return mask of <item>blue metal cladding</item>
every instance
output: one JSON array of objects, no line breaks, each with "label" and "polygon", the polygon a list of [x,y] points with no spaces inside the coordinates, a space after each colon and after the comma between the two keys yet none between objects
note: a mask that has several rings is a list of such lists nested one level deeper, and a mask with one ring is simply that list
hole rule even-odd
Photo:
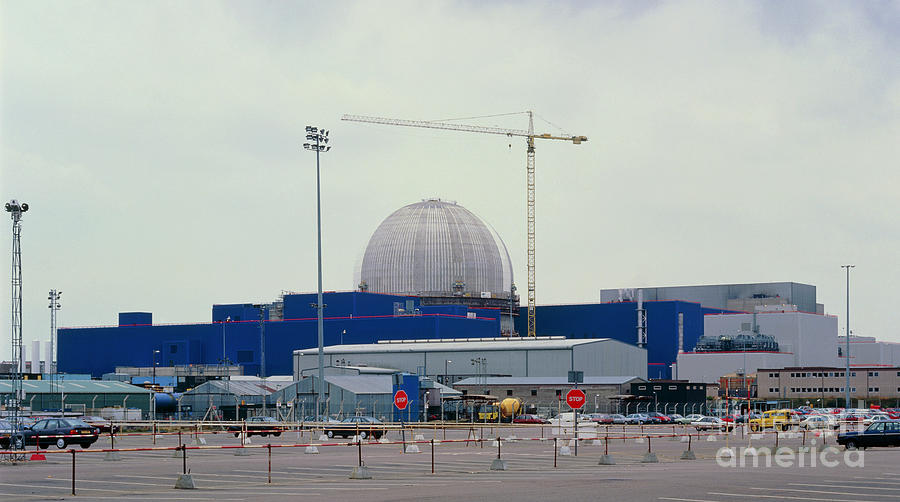
[{"label": "blue metal cladding", "polygon": [[[633,345],[637,344],[637,302],[616,302],[610,303],[555,305],[538,306],[536,310],[537,334],[541,336],[564,336],[568,338],[611,338]],[[648,354],[648,377],[653,378],[671,378],[671,366],[676,360],[678,348],[678,314],[682,312],[684,321],[684,350],[691,350],[703,332],[703,316],[709,313],[719,313],[723,310],[704,308],[698,303],[675,301],[652,301],[643,303],[647,310]],[[520,308],[520,316],[516,320],[517,329],[521,334],[526,328],[527,308]]]},{"label": "blue metal cladding", "polygon": [[[244,366],[244,375],[258,375],[260,370],[260,326],[257,309],[245,306],[219,305],[214,308],[214,317],[227,312],[240,313],[241,319],[228,322],[171,325],[80,328],[61,328],[58,333],[58,363],[61,373],[91,373],[95,378],[114,371],[116,366],[152,366],[154,351],[159,350],[156,359],[159,366],[195,364],[219,364],[222,360],[224,334],[226,359]],[[357,314],[324,319],[325,345],[350,344],[368,344],[383,340],[462,338],[483,338],[500,336],[499,319],[479,316],[475,319],[467,319],[464,308],[462,315],[421,312],[417,315],[393,315],[394,299],[406,302],[409,297],[352,293],[328,293],[323,302],[348,315],[347,306],[353,304]],[[268,375],[292,374],[292,350],[317,346],[317,320],[314,315],[306,318],[265,321],[266,371]],[[373,305],[382,310],[366,312],[362,309]],[[309,298],[296,298],[300,305]],[[379,297],[372,303],[365,297]],[[258,318],[245,319],[247,313]],[[291,295],[312,297],[316,295]]]},{"label": "blue metal cladding", "polygon": [[147,325],[152,324],[152,313],[148,312],[123,312],[118,314],[118,322],[119,326],[128,325]]},{"label": "blue metal cladding", "polygon": [[[395,381],[392,388],[392,398],[393,422],[404,422],[419,421],[420,402],[419,393],[419,376],[407,373],[399,373],[394,375],[395,379],[399,376],[401,379],[400,385]],[[400,389],[404,390],[408,398],[408,406],[402,411],[393,405],[393,397]]]}]

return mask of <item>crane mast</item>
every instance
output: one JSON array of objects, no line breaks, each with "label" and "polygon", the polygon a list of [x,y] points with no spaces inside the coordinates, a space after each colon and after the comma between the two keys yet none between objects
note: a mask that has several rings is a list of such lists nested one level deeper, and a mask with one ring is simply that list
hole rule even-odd
[{"label": "crane mast", "polygon": [[354,115],[343,115],[341,120],[386,125],[439,129],[486,134],[503,135],[509,137],[526,137],[527,205],[527,269],[528,283],[527,336],[532,337],[536,336],[536,327],[535,308],[536,302],[535,267],[535,139],[546,139],[570,141],[574,144],[580,144],[589,138],[582,136],[556,136],[549,134],[534,134],[533,112],[528,110],[528,130],[510,129],[451,123],[447,122],[399,119]]}]

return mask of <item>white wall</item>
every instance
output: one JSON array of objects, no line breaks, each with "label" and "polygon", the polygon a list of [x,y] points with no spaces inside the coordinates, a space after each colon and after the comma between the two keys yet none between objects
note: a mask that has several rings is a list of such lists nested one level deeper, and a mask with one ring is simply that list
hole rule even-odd
[{"label": "white wall", "polygon": [[[896,366],[900,366],[900,343],[878,341],[873,337],[861,337],[853,336],[850,340],[851,365],[869,365],[876,366],[881,365]],[[840,336],[838,342],[841,347],[845,347],[846,337]],[[840,366],[844,366],[842,361]]]},{"label": "white wall", "polygon": [[[787,366],[837,366],[840,361],[837,355],[837,334],[838,330],[836,317],[800,312],[761,312],[756,315],[760,333],[773,336],[778,340],[780,351],[793,354],[793,359]],[[743,323],[753,323],[753,314],[719,314],[704,316],[704,335],[736,334],[740,331]]]}]

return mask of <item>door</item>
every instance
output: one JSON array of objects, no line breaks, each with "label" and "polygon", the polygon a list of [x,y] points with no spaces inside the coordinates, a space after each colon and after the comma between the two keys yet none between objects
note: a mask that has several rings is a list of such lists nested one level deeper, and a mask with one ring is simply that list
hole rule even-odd
[{"label": "door", "polygon": [[863,432],[860,436],[861,442],[861,446],[871,447],[872,446],[884,446],[884,432],[885,424],[879,422],[872,425]]},{"label": "door", "polygon": [[900,446],[900,422],[892,422],[886,424],[885,437],[887,445],[894,446]]}]

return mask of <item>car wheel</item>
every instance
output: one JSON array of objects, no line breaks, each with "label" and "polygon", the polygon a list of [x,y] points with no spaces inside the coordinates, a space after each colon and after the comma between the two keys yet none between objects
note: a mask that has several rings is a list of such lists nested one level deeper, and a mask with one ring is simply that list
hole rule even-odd
[{"label": "car wheel", "polygon": [[848,440],[845,445],[846,450],[856,450],[857,448],[857,444],[855,440]]},{"label": "car wheel", "polygon": [[92,443],[82,443],[80,444],[81,448],[86,449],[90,447]]},{"label": "car wheel", "polygon": [[235,432],[234,435],[235,439],[236,438],[240,436],[240,433],[239,432]]},{"label": "car wheel", "polygon": [[267,432],[263,432],[259,434],[263,437],[266,437],[270,434]]},{"label": "car wheel", "polygon": [[273,436],[277,437],[281,436],[282,433],[280,432],[276,432],[272,434],[274,435]]},{"label": "car wheel", "polygon": [[359,435],[360,439],[365,439],[369,436],[368,435],[367,431],[360,431]]},{"label": "car wheel", "polygon": [[327,437],[329,438],[333,438],[334,436],[334,431],[330,431],[330,430],[326,432]]},{"label": "car wheel", "polygon": [[64,438],[60,438],[56,440],[56,445],[58,449],[63,449],[65,448],[67,444],[65,439]]}]

